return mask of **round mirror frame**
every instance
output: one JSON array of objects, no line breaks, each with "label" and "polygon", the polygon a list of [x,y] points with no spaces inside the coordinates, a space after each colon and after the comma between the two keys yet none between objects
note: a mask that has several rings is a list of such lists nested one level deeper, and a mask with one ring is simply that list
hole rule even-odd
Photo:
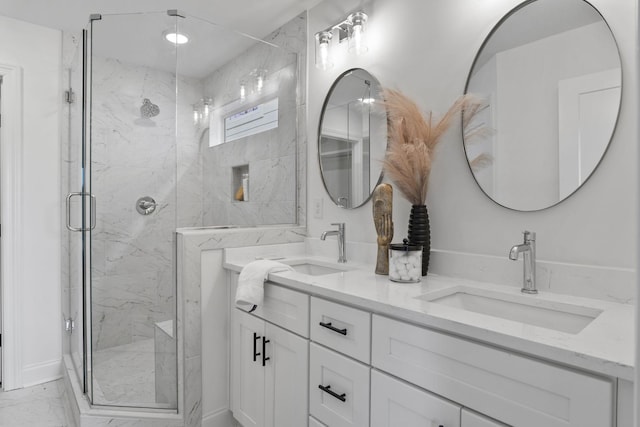
[{"label": "round mirror frame", "polygon": [[[371,190],[366,198],[363,198],[362,202],[357,205],[349,207],[344,206],[339,203],[339,200],[336,200],[329,190],[325,178],[324,170],[322,162],[321,144],[323,124],[326,110],[330,99],[336,88],[343,78],[356,71],[365,71],[380,90],[381,86],[380,83],[368,70],[361,68],[351,68],[341,73],[332,84],[325,98],[322,106],[318,128],[317,148],[318,162],[323,185],[327,194],[335,205],[344,209],[355,209],[363,206],[373,197],[373,190],[382,182],[384,175],[381,164],[380,166],[380,172],[376,183]],[[385,131],[384,146],[384,152],[386,152],[387,144],[386,132]],[[373,159],[370,158],[370,167]]]},{"label": "round mirror frame", "polygon": [[[592,8],[594,12],[598,14],[608,30],[616,50],[618,56],[620,67],[620,95],[618,101],[616,117],[606,146],[602,152],[599,159],[587,177],[574,189],[565,196],[554,203],[539,208],[531,209],[522,209],[510,206],[502,202],[498,201],[483,188],[472,168],[471,161],[467,148],[467,143],[464,133],[464,128],[462,132],[463,148],[469,169],[478,187],[487,197],[499,206],[518,212],[536,212],[548,209],[558,205],[572,196],[584,186],[589,179],[593,176],[603,160],[610,146],[617,129],[622,103],[622,94],[623,80],[622,61],[618,43],[607,21],[597,8],[587,0],[581,1]],[[516,6],[507,12],[495,25],[483,41],[475,56],[469,71],[465,85],[464,93],[467,94],[474,70],[485,48],[489,43],[492,37],[507,20],[517,12],[538,0],[526,0]]]}]

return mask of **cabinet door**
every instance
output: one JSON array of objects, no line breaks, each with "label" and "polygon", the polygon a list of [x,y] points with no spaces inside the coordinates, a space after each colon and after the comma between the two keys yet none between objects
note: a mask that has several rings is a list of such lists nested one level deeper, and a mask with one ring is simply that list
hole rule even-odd
[{"label": "cabinet door", "polygon": [[310,346],[309,397],[310,414],[323,423],[331,427],[369,427],[370,367],[313,343]]},{"label": "cabinet door", "polygon": [[264,427],[264,416],[265,412],[264,401],[265,379],[265,370],[262,364],[262,341],[265,327],[263,321],[240,310],[234,310],[233,329],[234,338],[231,359],[233,364],[232,371],[232,382],[233,386],[232,409],[234,417],[245,427]]},{"label": "cabinet door", "polygon": [[265,335],[268,341],[264,347],[264,353],[267,360],[265,369],[265,416],[265,427],[297,427],[306,426],[308,421],[308,367],[309,345],[307,340],[272,324],[266,324]]},{"label": "cabinet door", "polygon": [[470,411],[466,409],[462,409],[461,422],[461,427],[508,427],[507,425],[488,418]]},{"label": "cabinet door", "polygon": [[454,404],[416,387],[407,384],[377,371],[371,370],[371,427],[422,427],[426,426],[449,427],[460,427],[460,406]]}]

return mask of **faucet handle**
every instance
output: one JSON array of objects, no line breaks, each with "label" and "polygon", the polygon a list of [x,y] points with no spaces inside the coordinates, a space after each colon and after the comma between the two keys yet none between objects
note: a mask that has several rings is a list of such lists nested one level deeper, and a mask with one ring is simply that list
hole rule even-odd
[{"label": "faucet handle", "polygon": [[536,239],[536,233],[534,232],[529,231],[525,230],[526,231],[523,231],[524,238],[524,242],[526,243],[531,241],[535,241]]},{"label": "faucet handle", "polygon": [[331,223],[331,225],[336,226],[338,226],[339,230],[344,230],[345,226],[345,223],[343,222],[341,223]]}]

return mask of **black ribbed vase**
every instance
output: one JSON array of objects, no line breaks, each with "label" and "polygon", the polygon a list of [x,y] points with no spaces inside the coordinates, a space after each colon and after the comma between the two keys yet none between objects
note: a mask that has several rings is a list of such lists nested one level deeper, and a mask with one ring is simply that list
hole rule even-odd
[{"label": "black ribbed vase", "polygon": [[428,213],[426,205],[412,205],[408,226],[408,239],[410,243],[423,246],[422,265],[422,276],[426,276],[428,270],[430,251],[430,227]]}]

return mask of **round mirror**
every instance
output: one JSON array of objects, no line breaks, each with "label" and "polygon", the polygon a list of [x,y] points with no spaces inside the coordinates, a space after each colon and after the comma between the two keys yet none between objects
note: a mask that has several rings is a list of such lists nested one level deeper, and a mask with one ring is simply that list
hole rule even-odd
[{"label": "round mirror", "polygon": [[620,106],[621,94],[621,62],[616,42],[605,20],[593,6],[583,0],[532,0],[524,3],[505,16],[492,31],[478,52],[468,78],[465,92],[477,95],[482,102],[482,107],[470,117],[465,117],[464,147],[469,164],[477,183],[488,196],[500,205],[519,211],[534,211],[553,206],[571,195],[590,177],[603,157],[613,134]]},{"label": "round mirror", "polygon": [[351,69],[340,75],[333,84],[324,102],[319,126],[318,153],[321,173],[324,185],[330,197],[337,206],[349,209],[356,208],[367,202],[376,186],[380,183],[382,176],[382,162],[387,147],[386,111],[382,105],[380,93],[381,89],[379,82],[365,69]]}]

